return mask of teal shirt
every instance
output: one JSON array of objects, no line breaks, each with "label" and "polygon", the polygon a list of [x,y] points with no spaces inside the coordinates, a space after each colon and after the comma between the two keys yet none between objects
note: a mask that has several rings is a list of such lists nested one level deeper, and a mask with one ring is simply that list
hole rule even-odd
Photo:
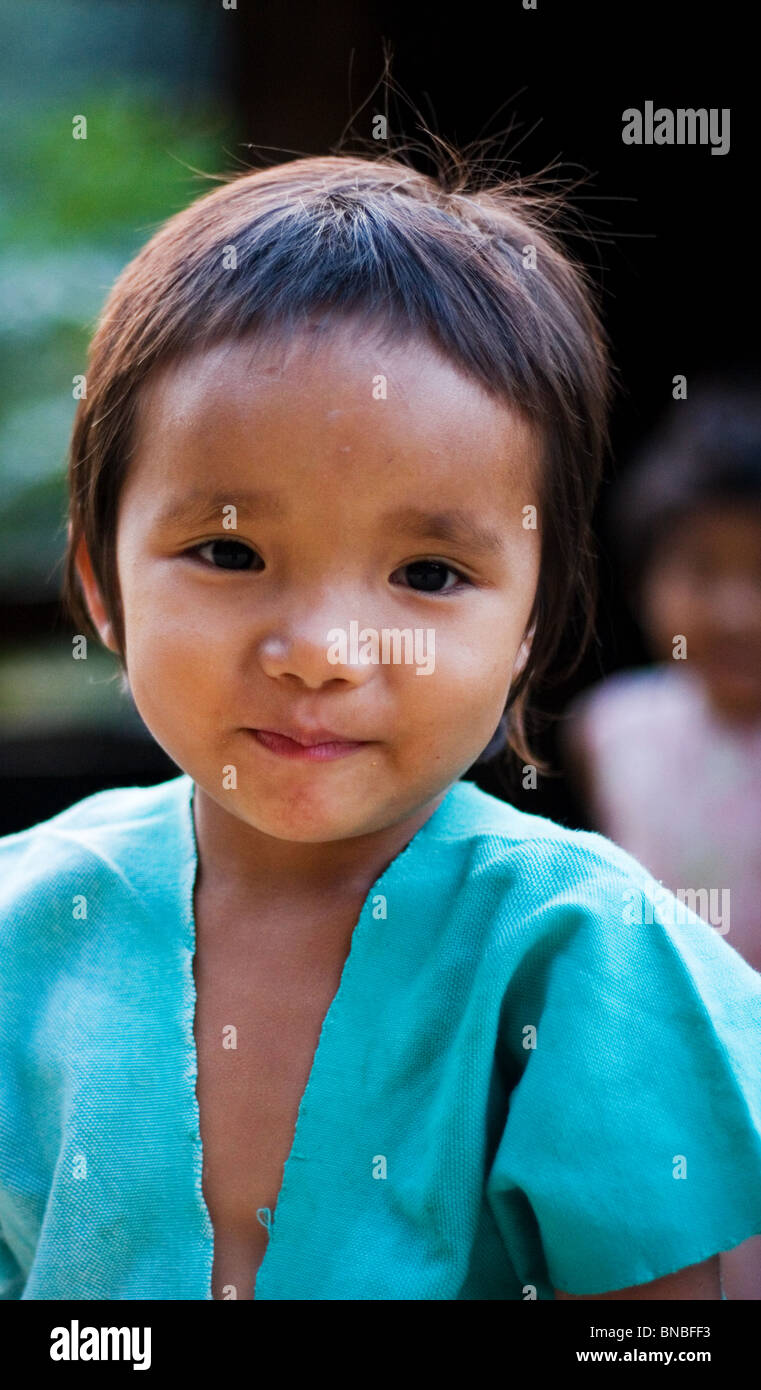
[{"label": "teal shirt", "polygon": [[[363,905],[339,986],[321,1031],[256,1284],[257,1300],[399,1300],[552,1299],[554,1286],[581,1295],[640,1284],[698,1262],[761,1232],[761,978],[714,928],[675,903],[636,861],[607,840],[520,811],[460,781],[373,885]],[[0,1294],[8,1299],[210,1299],[214,1234],[204,1200],[196,1081],[193,890],[197,861],[190,777],[184,775],[155,787],[105,791],[28,830],[0,839]]]}]

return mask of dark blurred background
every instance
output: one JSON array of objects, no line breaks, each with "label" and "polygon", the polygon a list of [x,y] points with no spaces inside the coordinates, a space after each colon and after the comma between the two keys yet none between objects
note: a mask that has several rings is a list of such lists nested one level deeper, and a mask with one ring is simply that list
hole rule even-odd
[{"label": "dark blurred background", "polygon": [[[622,383],[612,420],[613,454],[600,502],[671,400],[672,377],[757,362],[754,179],[757,123],[750,23],[728,8],[725,19],[680,0],[625,7],[540,0],[535,12],[519,3],[438,11],[370,0],[224,4],[185,0],[39,0],[33,5],[0,0],[2,101],[0,323],[0,835],[24,828],[101,788],[163,781],[179,771],[152,739],[120,687],[112,655],[90,641],[86,668],[71,659],[71,631],[57,607],[65,539],[65,461],[75,404],[72,391],[98,311],[117,273],[164,219],[213,185],[199,176],[334,148],[348,125],[365,140],[386,98],[377,86],[390,49],[391,78],[407,99],[390,98],[391,133],[420,138],[415,110],[445,138],[459,144],[512,127],[500,146],[527,174],[554,164],[566,179],[589,175],[573,200],[594,239],[569,243],[588,263],[598,285]],[[598,637],[574,677],[543,702],[549,716],[602,675],[648,660],[601,527]],[[621,114],[648,101],[669,107],[731,107],[731,151],[716,157],[707,146],[623,146]],[[538,790],[509,793],[517,805],[574,825],[586,823],[564,776],[540,778]],[[533,736],[538,753],[556,762],[557,725],[550,722]],[[485,789],[505,796],[504,784],[492,768],[471,773]],[[72,117],[87,115],[88,140],[72,139]]]}]

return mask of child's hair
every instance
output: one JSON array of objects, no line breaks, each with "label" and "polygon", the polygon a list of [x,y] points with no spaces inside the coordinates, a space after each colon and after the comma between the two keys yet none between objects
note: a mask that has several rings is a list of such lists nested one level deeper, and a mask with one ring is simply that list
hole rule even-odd
[{"label": "child's hair", "polygon": [[747,368],[726,376],[705,376],[688,386],[687,399],[673,402],[667,414],[635,456],[629,470],[611,492],[606,527],[615,548],[632,607],[637,607],[642,584],[656,549],[666,542],[676,524],[697,510],[713,503],[761,504],[761,398],[757,375]]},{"label": "child's hair", "polygon": [[[154,367],[225,339],[292,335],[316,310],[333,328],[349,317],[385,331],[391,341],[416,339],[433,345],[495,398],[520,410],[539,428],[544,444],[540,493],[516,499],[516,507],[536,503],[542,544],[539,582],[526,633],[535,630],[529,658],[512,686],[500,729],[520,761],[548,769],[528,748],[524,720],[527,695],[549,673],[578,610],[583,624],[567,674],[576,667],[595,627],[596,571],[591,521],[606,450],[612,373],[607,340],[586,270],[567,255],[543,214],[565,206],[553,191],[527,192],[525,177],[471,186],[463,163],[454,176],[422,174],[394,154],[370,158],[347,154],[307,157],[230,177],[166,222],[121,273],[105,304],[88,355],[86,396],[79,401],[71,440],[69,526],[63,601],[77,628],[94,636],[74,566],[76,547],[84,535],[125,671],[127,658],[115,558],[117,508],[130,454],[141,385]],[[500,750],[494,738],[482,758]]]}]

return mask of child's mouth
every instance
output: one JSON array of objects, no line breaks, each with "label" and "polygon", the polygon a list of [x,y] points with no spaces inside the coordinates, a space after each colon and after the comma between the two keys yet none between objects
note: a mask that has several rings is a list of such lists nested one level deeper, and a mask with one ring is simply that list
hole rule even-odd
[{"label": "child's mouth", "polygon": [[275,754],[283,757],[314,761],[325,761],[343,757],[371,744],[367,741],[354,741],[339,739],[334,739],[306,744],[274,731],[258,729],[248,729],[244,732],[249,733],[259,744]]}]

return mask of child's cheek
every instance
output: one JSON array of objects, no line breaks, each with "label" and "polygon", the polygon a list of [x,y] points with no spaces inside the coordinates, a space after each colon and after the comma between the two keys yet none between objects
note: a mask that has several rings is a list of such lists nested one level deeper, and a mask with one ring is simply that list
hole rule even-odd
[{"label": "child's cheek", "polygon": [[175,728],[203,731],[204,721],[214,716],[218,700],[218,688],[225,683],[219,629],[207,623],[202,614],[190,608],[183,610],[165,601],[159,604],[154,595],[152,604],[147,600],[139,610],[126,613],[127,666],[133,699],[144,722],[161,744],[166,747],[167,735],[172,736]]},{"label": "child's cheek", "polygon": [[411,692],[417,706],[425,715],[425,706],[436,708],[436,727],[439,743],[453,748],[474,749],[475,758],[491,737],[502,714],[509,692],[510,678],[517,642],[500,644],[493,633],[488,641],[485,634],[480,642],[469,636],[456,641],[451,633],[443,633],[437,645],[435,670],[431,676],[410,676],[417,683]]},{"label": "child's cheek", "polygon": [[700,623],[699,606],[696,602],[685,571],[679,567],[675,566],[653,574],[643,590],[643,621],[649,632],[657,654],[665,658],[671,656],[674,638],[679,635],[691,636]]}]

